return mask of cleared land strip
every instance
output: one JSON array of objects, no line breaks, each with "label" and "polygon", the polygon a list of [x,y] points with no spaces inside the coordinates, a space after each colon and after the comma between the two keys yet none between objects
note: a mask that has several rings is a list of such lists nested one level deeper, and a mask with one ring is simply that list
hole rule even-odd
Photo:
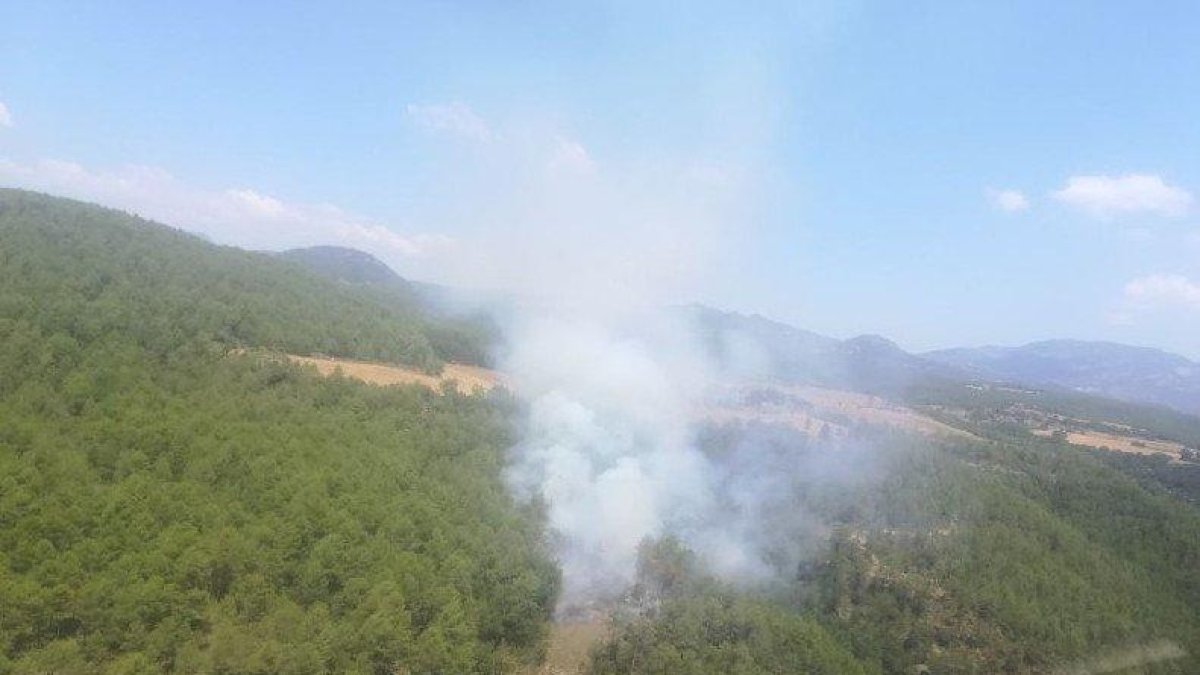
[{"label": "cleared land strip", "polygon": [[506,378],[498,372],[479,367],[447,362],[439,375],[432,375],[414,369],[396,365],[320,357],[287,355],[288,359],[296,363],[313,366],[325,377],[340,371],[346,376],[372,384],[383,386],[401,384],[420,384],[436,390],[452,382],[460,392],[469,394],[481,391],[489,391],[498,386],[510,388]]},{"label": "cleared land strip", "polygon": [[906,406],[890,402],[876,396],[846,391],[807,386],[759,384],[728,385],[720,398],[704,410],[704,417],[718,423],[751,422],[788,427],[815,437],[827,434],[835,437],[847,435],[855,425],[913,432],[928,436],[943,436],[974,438],[972,434],[939,421]]},{"label": "cleared land strip", "polygon": [[[909,408],[887,402],[877,397],[849,392],[811,387],[792,387],[753,385],[725,386],[725,401],[703,407],[700,417],[718,423],[753,422],[790,427],[817,436],[823,428],[835,435],[844,435],[852,423],[911,431],[929,435],[971,436],[967,433],[934,420]],[[340,371],[343,375],[374,385],[419,384],[438,391],[452,381],[461,393],[486,392],[498,386],[515,390],[510,378],[498,371],[456,363],[447,363],[439,375],[431,375],[415,369],[398,365],[309,356],[286,355],[292,362],[313,366],[325,377]],[[746,401],[744,397],[754,392],[770,392],[770,401]]]},{"label": "cleared land strip", "polygon": [[[1170,457],[1174,461],[1179,461],[1184,446],[1178,442],[1141,438],[1136,436],[1088,430],[1064,430],[1058,433],[1064,434],[1063,440],[1070,444],[1125,453],[1145,455],[1161,454]],[[1033,429],[1032,434],[1044,437],[1052,437],[1056,431],[1052,429]]]}]

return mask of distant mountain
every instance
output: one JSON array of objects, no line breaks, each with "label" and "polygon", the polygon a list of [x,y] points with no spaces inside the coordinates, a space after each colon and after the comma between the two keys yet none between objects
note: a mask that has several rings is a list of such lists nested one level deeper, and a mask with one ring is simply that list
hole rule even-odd
[{"label": "distant mountain", "polygon": [[952,366],[931,361],[909,353],[890,340],[877,335],[863,335],[840,342],[837,351],[847,385],[855,390],[884,395],[891,394],[902,394],[914,385],[948,381],[958,382],[972,379],[970,375]]},{"label": "distant mountain", "polygon": [[[844,388],[881,395],[902,395],[918,385],[988,381],[1061,388],[1080,393],[1126,401],[1164,406],[1188,413],[1200,413],[1200,364],[1167,352],[1106,342],[1051,340],[1015,347],[956,348],[913,355],[886,338],[869,334],[842,341],[756,315],[742,315],[696,304],[672,309],[691,321],[710,356],[730,375],[768,378],[784,382]],[[352,285],[366,286],[395,301],[439,314],[469,318],[476,343],[501,338],[494,319],[511,309],[512,297],[408,281],[372,255],[348,247],[322,246],[286,251],[278,256],[297,263],[324,277]],[[441,351],[456,359],[484,360],[477,347]]]},{"label": "distant mountain", "polygon": [[830,371],[831,359],[839,344],[837,340],[756,315],[747,315],[719,310],[701,305],[689,305],[674,310],[692,324],[710,357],[730,374],[755,377],[768,376],[779,379],[821,383],[836,375]]},{"label": "distant mountain", "polygon": [[842,341],[755,315],[746,315],[693,305],[680,309],[691,319],[710,354],[724,370],[732,374],[799,384],[838,387],[879,394],[901,394],[912,385],[937,380],[959,381],[971,379],[970,375],[953,367],[928,360],[906,352],[893,342],[880,336],[865,335]]},{"label": "distant mountain", "polygon": [[364,283],[406,285],[406,281],[384,263],[373,256],[357,249],[333,246],[316,246],[289,250],[280,253],[279,257],[300,263],[325,277],[351,283]]},{"label": "distant mountain", "polygon": [[923,354],[924,358],[960,369],[979,378],[1042,385],[1055,385],[1080,392],[1124,400],[1166,406],[1190,413],[1200,412],[1200,364],[1181,356],[1150,348],[1136,347],[1114,343],[1067,340],[1049,340],[1016,347],[994,347],[947,349]]},{"label": "distant mountain", "polygon": [[472,290],[413,280],[401,276],[385,263],[369,253],[351,248],[335,246],[315,246],[288,250],[274,255],[299,264],[324,277],[347,284],[368,286],[394,294],[403,301],[419,303],[425,310],[444,316],[474,316],[484,312],[497,313],[510,311],[515,301],[510,295],[501,292]]}]

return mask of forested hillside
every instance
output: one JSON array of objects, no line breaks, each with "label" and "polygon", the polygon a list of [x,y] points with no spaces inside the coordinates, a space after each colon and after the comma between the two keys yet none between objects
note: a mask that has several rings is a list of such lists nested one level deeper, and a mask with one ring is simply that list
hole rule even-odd
[{"label": "forested hillside", "polygon": [[[1130,672],[1193,673],[1200,667],[1200,576],[1200,512],[1166,494],[1153,494],[1087,454],[1050,442],[997,437],[981,442],[932,443],[877,435],[872,441],[886,467],[886,480],[857,488],[816,483],[796,490],[794,509],[821,519],[831,530],[828,546],[773,585],[744,589],[708,579],[672,541],[646,547],[641,589],[656,600],[648,610],[619,622],[616,636],[594,655],[592,672],[737,672],[911,673],[1088,672],[1125,660],[1139,665]],[[782,441],[799,452],[828,452],[795,437]]]},{"label": "forested hillside", "polygon": [[0,673],[138,673],[505,672],[538,657],[559,574],[545,553],[539,516],[513,504],[499,475],[510,440],[509,401],[430,392],[418,387],[377,389],[340,378],[327,379],[258,352],[262,348],[400,360],[434,369],[439,364],[423,316],[387,308],[289,263],[222,247],[102,208],[5,190],[0,205]]},{"label": "forested hillside", "polygon": [[362,251],[334,246],[319,246],[285,251],[279,254],[281,258],[295,262],[323,277],[354,288],[359,294],[369,297],[387,308],[403,308],[426,315],[424,330],[434,350],[441,359],[477,365],[490,365],[492,354],[501,338],[493,314],[502,304],[473,298],[467,293],[449,287],[411,282],[401,277],[380,260]]},{"label": "forested hillside", "polygon": [[[27,193],[0,193],[0,673],[495,673],[536,667],[561,585],[539,504],[514,503],[502,478],[520,404],[503,392],[475,397],[411,387],[375,388],[340,377],[324,378],[278,357],[282,351],[392,360],[436,370],[447,354],[485,353],[486,334],[408,302],[386,280],[330,278],[289,260],[230,249],[109,210]],[[787,487],[767,549],[805,552],[799,563],[784,555],[770,581],[715,580],[685,545],[670,537],[642,542],[638,583],[612,611],[614,631],[590,656],[593,673],[831,673],[1086,672],[1132,662],[1139,672],[1188,673],[1200,670],[1200,510],[1174,495],[1190,497],[1192,484],[1146,463],[1120,461],[1032,434],[1012,413],[1034,406],[1081,423],[1117,424],[1190,444],[1200,438],[1200,422],[1184,414],[1069,394],[974,386],[923,373],[889,343],[867,338],[831,346],[819,338],[758,321],[780,363],[798,378],[832,351],[865,363],[848,377],[895,376],[908,402],[966,432],[952,437],[917,436],[864,423],[833,439],[737,422],[706,428],[697,441],[714,466],[731,474],[761,452],[807,470],[771,475]]]},{"label": "forested hillside", "polygon": [[51,332],[86,342],[115,332],[132,337],[141,347],[160,353],[197,341],[229,347],[262,346],[295,353],[313,353],[405,363],[435,372],[447,354],[453,359],[464,353],[483,354],[474,334],[459,334],[459,327],[447,321],[430,321],[414,303],[334,282],[298,264],[268,255],[215,246],[196,237],[109,209],[17,190],[0,191],[0,317],[13,322],[29,321]]}]

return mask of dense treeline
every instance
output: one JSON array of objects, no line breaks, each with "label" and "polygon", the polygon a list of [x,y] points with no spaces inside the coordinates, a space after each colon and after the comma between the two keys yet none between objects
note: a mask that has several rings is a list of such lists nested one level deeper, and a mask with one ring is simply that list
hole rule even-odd
[{"label": "dense treeline", "polygon": [[539,657],[559,574],[545,553],[539,514],[514,504],[500,477],[510,433],[511,401],[429,392],[418,387],[373,388],[342,378],[326,379],[255,350],[229,354],[230,344],[409,358],[421,351],[397,352],[396,335],[408,335],[418,347],[421,333],[301,270],[205,243],[97,208],[7,192],[0,203],[0,659],[0,673],[139,673],[508,672]]},{"label": "dense treeline", "polygon": [[0,317],[11,322],[31,322],[51,332],[84,343],[113,332],[130,336],[142,347],[162,354],[198,338],[233,347],[257,346],[304,354],[318,353],[355,358],[401,362],[436,372],[445,358],[477,362],[484,357],[483,336],[476,327],[426,319],[414,302],[404,302],[394,294],[379,294],[330,281],[300,264],[272,256],[212,245],[191,235],[101,207],[14,190],[0,189]]},{"label": "dense treeline", "polygon": [[1163,454],[1152,454],[1144,455],[1104,450],[1091,450],[1092,453],[1107,463],[1134,477],[1141,484],[1151,489],[1164,490],[1175,496],[1196,506],[1200,506],[1200,464],[1193,460],[1185,462],[1178,462]]},{"label": "dense treeline", "polygon": [[[782,664],[822,655],[799,672],[855,672],[849,666],[828,666],[848,654],[863,672],[1043,672],[1072,667],[1098,655],[1120,656],[1145,645],[1167,644],[1191,655],[1147,664],[1145,672],[1190,673],[1200,667],[1200,577],[1200,513],[1166,495],[1149,493],[1129,478],[1072,448],[1041,441],[961,442],[945,445],[896,439],[874,439],[886,468],[884,480],[857,486],[839,483],[832,490],[811,484],[796,493],[795,511],[821,518],[831,531],[827,547],[795,569],[783,570],[777,584],[735,591],[710,581],[679,583],[699,573],[685,564],[668,565],[673,588],[690,587],[688,593],[666,593],[635,620],[621,624],[614,638],[594,655],[593,672],[677,672],[658,663],[683,664],[678,672],[797,672]],[[798,438],[791,441],[801,453],[819,451]]]},{"label": "dense treeline", "polygon": [[[224,248],[110,210],[13,191],[0,191],[0,673],[395,673],[506,673],[538,660],[558,585],[558,572],[546,553],[540,512],[513,503],[501,480],[513,401],[399,387],[376,389],[341,378],[324,379],[272,356],[278,350],[403,361],[433,370],[447,354],[470,354],[487,336],[438,319],[382,291],[329,281],[294,263]],[[960,391],[927,392],[928,401],[979,411],[960,420],[979,440],[935,441],[860,429],[854,438],[817,443],[794,433],[726,427],[701,438],[716,465],[734,467],[750,448],[803,460],[775,532],[779,551],[809,551],[769,585],[737,586],[709,579],[687,550],[670,538],[644,545],[632,612],[617,618],[613,637],[593,653],[593,672],[736,673],[1047,672],[1112,655],[1113,663],[1147,645],[1166,645],[1146,672],[1189,673],[1200,669],[1200,511],[1159,489],[1149,490],[1099,457],[996,421],[1021,393]],[[1133,424],[1175,439],[1199,438],[1194,419],[1119,406]],[[1105,405],[1082,397],[1054,397],[1063,414],[1105,420]],[[790,514],[808,525],[786,527]]]}]

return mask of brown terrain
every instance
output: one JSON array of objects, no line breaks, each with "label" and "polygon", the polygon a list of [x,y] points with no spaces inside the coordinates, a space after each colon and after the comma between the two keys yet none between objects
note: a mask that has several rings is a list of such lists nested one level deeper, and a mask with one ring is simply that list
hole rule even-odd
[{"label": "brown terrain", "polygon": [[[752,423],[785,426],[812,435],[846,436],[854,425],[881,427],[931,436],[971,437],[969,433],[913,409],[872,395],[808,386],[791,386],[758,383],[731,385],[722,388],[716,399],[702,410],[701,417],[719,424]],[[286,355],[292,362],[315,367],[320,374],[330,376],[337,373],[375,385],[420,384],[439,391],[451,383],[462,393],[487,392],[498,386],[513,389],[511,379],[499,371],[463,364],[447,363],[440,374],[432,375],[406,366],[323,357]],[[1023,408],[1010,412],[1036,435],[1049,437],[1058,432],[1066,442],[1074,445],[1144,455],[1163,454],[1178,462],[1183,446],[1176,442],[1147,438],[1132,428],[1107,424],[1104,430],[1089,429],[1095,424],[1087,420],[1076,420]]]},{"label": "brown terrain", "polygon": [[602,642],[609,634],[610,626],[608,619],[601,617],[595,617],[585,620],[566,620],[556,621],[552,626],[545,660],[542,665],[528,671],[527,675],[578,675],[586,672],[591,649]]},{"label": "brown terrain", "polygon": [[[881,427],[930,435],[971,436],[965,432],[912,409],[875,396],[839,390],[807,386],[790,386],[762,383],[730,385],[720,388],[717,396],[699,413],[702,418],[722,424],[751,422],[789,427],[813,435],[845,436],[854,425]],[[315,367],[320,374],[330,377],[336,373],[375,385],[420,384],[439,391],[452,382],[461,393],[487,392],[498,386],[513,390],[515,385],[507,375],[495,370],[448,362],[439,375],[433,375],[402,365],[312,356],[286,355],[291,362]]]},{"label": "brown terrain", "polygon": [[[1087,430],[1065,431],[1065,441],[1069,444],[1127,453],[1145,455],[1164,454],[1178,461],[1183,445],[1171,441],[1156,440],[1115,433]],[[1031,432],[1039,436],[1050,437],[1056,430],[1046,429],[1035,429]]]},{"label": "brown terrain", "polygon": [[936,420],[913,409],[872,395],[808,386],[790,386],[771,384],[727,386],[718,401],[704,410],[704,417],[719,423],[750,422],[789,427],[816,437],[821,435],[844,436],[856,425],[880,427],[932,436],[948,436],[970,437],[969,433]]},{"label": "brown terrain", "polygon": [[452,383],[459,392],[466,394],[489,391],[498,386],[510,388],[506,377],[496,371],[474,366],[447,362],[439,375],[431,375],[412,368],[393,364],[376,363],[324,357],[314,357],[287,355],[288,359],[296,363],[314,366],[321,375],[330,376],[340,371],[343,375],[372,384],[383,386],[402,384],[421,384],[437,391]]},{"label": "brown terrain", "polygon": [[[889,402],[879,397],[846,391],[806,386],[789,386],[770,384],[729,385],[721,389],[716,401],[703,408],[701,417],[719,423],[752,422],[789,427],[816,436],[823,433],[835,436],[845,436],[853,425],[875,426],[930,435],[970,436],[967,432],[957,429],[907,407]],[[514,389],[510,377],[498,371],[456,363],[447,363],[440,374],[432,375],[406,366],[324,357],[287,355],[288,359],[298,364],[314,366],[321,375],[331,376],[337,373],[375,385],[420,384],[439,391],[452,382],[461,393],[487,392],[498,386]]]},{"label": "brown terrain", "polygon": [[[1045,438],[1057,438],[1072,445],[1140,455],[1166,455],[1173,462],[1183,461],[1185,446],[1177,442],[1158,438],[1150,431],[1114,422],[1065,416],[1023,404],[1016,404],[991,414],[989,421],[995,423],[1017,424],[1026,428],[1034,435]],[[968,410],[946,407],[936,407],[941,414],[967,420]]]}]

